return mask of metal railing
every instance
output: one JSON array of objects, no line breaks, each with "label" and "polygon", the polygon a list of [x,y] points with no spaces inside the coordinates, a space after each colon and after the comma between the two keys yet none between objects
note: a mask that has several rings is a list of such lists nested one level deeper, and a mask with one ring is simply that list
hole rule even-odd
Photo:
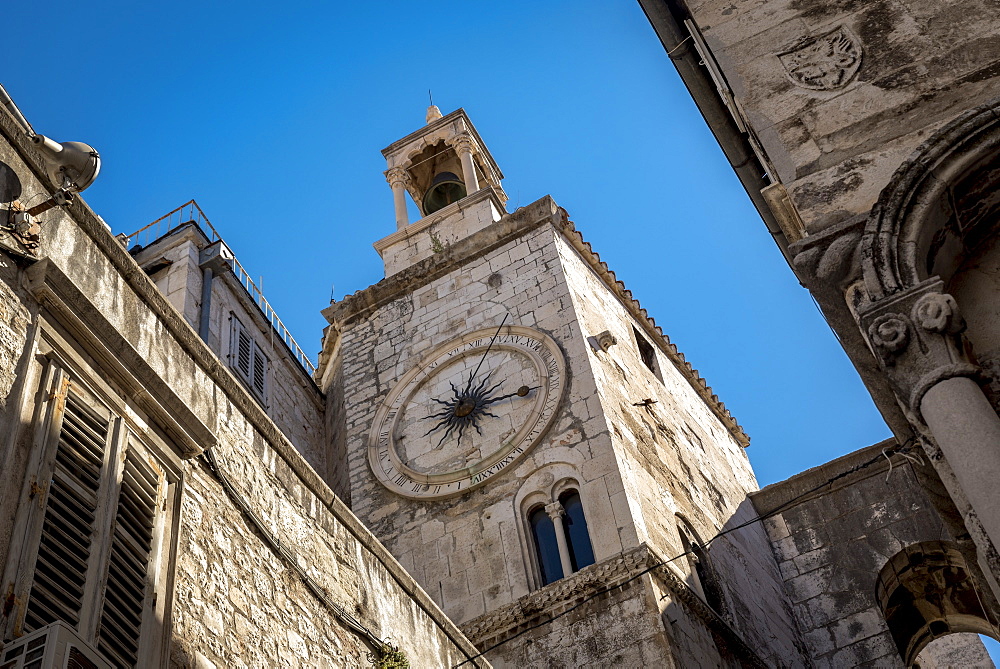
[{"label": "metal railing", "polygon": [[[212,243],[223,241],[221,236],[195,201],[193,199],[128,236],[130,247],[134,242],[145,246],[167,234],[171,231],[188,223],[195,223],[208,235]],[[303,368],[310,374],[316,372],[316,367],[295,340],[264,296],[261,290],[251,278],[235,256],[232,260],[234,273],[237,279],[257,305],[270,323],[273,329],[280,337]]]}]

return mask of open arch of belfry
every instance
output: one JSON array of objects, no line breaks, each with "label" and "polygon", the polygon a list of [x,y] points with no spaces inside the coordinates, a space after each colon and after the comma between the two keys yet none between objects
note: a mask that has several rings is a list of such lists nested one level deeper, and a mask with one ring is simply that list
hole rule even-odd
[{"label": "open arch of belfry", "polygon": [[957,546],[951,542],[931,541],[908,546],[892,557],[879,573],[876,588],[878,601],[893,639],[905,664],[909,667],[925,647],[933,641],[950,634],[969,632],[996,636],[997,632],[984,607],[983,599],[973,573]]}]

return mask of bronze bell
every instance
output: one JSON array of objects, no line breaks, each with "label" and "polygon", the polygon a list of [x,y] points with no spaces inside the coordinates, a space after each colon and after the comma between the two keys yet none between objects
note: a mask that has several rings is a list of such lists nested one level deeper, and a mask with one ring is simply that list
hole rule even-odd
[{"label": "bronze bell", "polygon": [[441,172],[435,176],[429,188],[423,198],[424,215],[428,215],[465,197],[467,193],[464,182],[452,172]]}]

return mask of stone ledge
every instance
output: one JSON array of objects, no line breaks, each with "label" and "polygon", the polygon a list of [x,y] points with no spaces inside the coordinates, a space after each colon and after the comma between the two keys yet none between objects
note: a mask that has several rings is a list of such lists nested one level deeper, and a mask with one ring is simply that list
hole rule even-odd
[{"label": "stone ledge", "polygon": [[[890,466],[887,458],[855,472],[850,472],[853,468],[879,455],[882,450],[894,448],[897,444],[896,438],[890,438],[881,442],[858,450],[795,475],[786,480],[771,484],[760,490],[749,494],[750,501],[759,514],[771,513],[775,509],[787,510],[794,507],[788,506],[793,499],[798,504],[828,494],[832,491],[853,485],[860,480],[886,472]],[[800,498],[795,499],[835,476],[841,477],[829,487],[824,487]],[[897,459],[895,467],[908,467],[912,465],[908,462],[901,462]]]},{"label": "stone ledge", "polygon": [[461,626],[467,637],[480,648],[492,646],[516,635],[596,595],[608,593],[646,574],[659,580],[670,593],[717,635],[730,651],[750,666],[763,668],[768,666],[725,620],[688,587],[674,572],[669,562],[645,543],[637,547],[585,568],[570,576],[520,598],[514,602],[470,621]]}]

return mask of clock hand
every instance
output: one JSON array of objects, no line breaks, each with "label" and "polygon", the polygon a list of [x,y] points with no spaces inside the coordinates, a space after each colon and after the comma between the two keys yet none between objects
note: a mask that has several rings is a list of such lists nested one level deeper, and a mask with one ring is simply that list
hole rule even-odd
[{"label": "clock hand", "polygon": [[517,391],[496,397],[487,399],[480,403],[483,406],[488,406],[501,400],[517,396],[524,397],[532,390],[538,389],[540,386],[531,387],[525,386],[521,386]]},{"label": "clock hand", "polygon": [[499,334],[506,321],[509,316],[509,312],[505,316],[497,330],[491,339],[487,348],[474,371],[470,376],[465,391],[466,396],[470,392],[474,380],[479,370],[491,348],[496,338]]}]

